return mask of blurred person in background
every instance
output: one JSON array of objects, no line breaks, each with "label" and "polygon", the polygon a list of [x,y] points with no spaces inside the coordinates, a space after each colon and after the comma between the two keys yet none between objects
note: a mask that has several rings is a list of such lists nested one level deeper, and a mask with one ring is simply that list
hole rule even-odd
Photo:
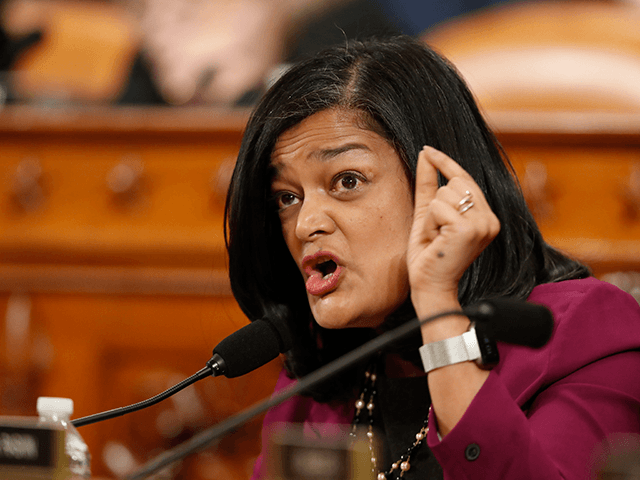
[{"label": "blurred person in background", "polygon": [[136,81],[145,85],[145,69],[147,69],[162,99],[170,104],[207,103],[230,105],[252,104],[280,66],[334,43],[361,36],[398,34],[398,29],[386,17],[378,4],[369,0],[340,1],[336,0],[240,0],[228,1],[142,0],[135,5],[135,13],[141,29],[143,47],[137,70],[122,98],[125,103],[153,102],[153,97],[144,98],[150,90],[137,87]]},{"label": "blurred person in background", "polygon": [[[506,1],[486,0],[443,1],[393,0],[136,0],[87,1],[56,0],[0,0],[2,19],[0,34],[0,70],[9,71],[15,66],[37,70],[38,80],[18,79],[22,84],[31,82],[27,89],[48,89],[47,83],[57,84],[50,90],[65,88],[63,93],[48,91],[17,95],[28,101],[57,94],[65,102],[92,101],[126,104],[213,104],[227,106],[252,105],[283,68],[330,45],[373,36],[382,37],[400,34],[418,35],[430,27],[459,15]],[[110,84],[99,89],[92,77],[102,71],[101,82]],[[89,43],[80,42],[84,31],[89,38]],[[31,63],[23,61],[28,49]],[[58,71],[51,72],[52,64],[59,65]],[[66,54],[67,58],[61,62],[58,57]],[[47,58],[33,61],[36,55]],[[112,65],[112,72],[103,71]]]},{"label": "blurred person in background", "polygon": [[293,63],[330,45],[371,36],[383,37],[399,34],[417,35],[432,26],[459,15],[505,1],[487,0],[444,1],[390,0],[244,0],[228,1],[140,0],[135,7],[142,31],[144,50],[138,66],[140,78],[134,78],[122,98],[125,103],[155,101],[152,97],[145,99],[153,90],[136,86],[136,81],[144,84],[144,69],[148,68],[162,100],[174,104],[197,103],[213,103],[229,105],[253,104],[259,95],[287,64]]}]

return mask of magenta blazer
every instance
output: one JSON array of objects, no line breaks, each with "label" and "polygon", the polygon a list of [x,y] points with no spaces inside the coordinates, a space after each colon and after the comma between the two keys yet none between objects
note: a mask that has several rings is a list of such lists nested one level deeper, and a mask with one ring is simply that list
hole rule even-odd
[{"label": "magenta blazer", "polygon": [[[555,324],[551,341],[541,350],[499,343],[500,360],[460,421],[441,442],[435,428],[431,428],[427,440],[430,448],[443,469],[445,479],[510,480],[589,479],[608,460],[609,442],[638,443],[640,436],[640,305],[628,294],[609,284],[593,278],[537,286],[527,300],[548,306],[554,314]],[[302,424],[316,435],[335,435],[336,425],[347,425],[352,421],[353,409],[351,405],[322,404],[305,397],[295,397],[268,411],[263,424],[263,446],[267,444],[268,436],[274,424],[282,422]],[[264,478],[264,450],[256,462],[253,480]],[[278,381],[276,391],[293,382],[283,372]],[[437,425],[432,411],[430,425]]]}]

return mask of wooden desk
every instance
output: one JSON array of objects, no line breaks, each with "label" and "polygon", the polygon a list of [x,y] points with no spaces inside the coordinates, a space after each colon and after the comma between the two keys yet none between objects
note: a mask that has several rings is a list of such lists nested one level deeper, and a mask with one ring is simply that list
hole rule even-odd
[{"label": "wooden desk", "polygon": [[[0,323],[0,414],[34,415],[37,395],[68,396],[76,401],[74,418],[147,399],[201,369],[220,339],[247,323],[230,295],[226,274],[222,221],[224,194],[248,112],[225,112],[203,109],[120,109],[42,110],[13,107],[0,112],[0,311],[5,312]],[[617,270],[640,270],[640,116],[631,114],[493,112],[487,113],[523,181],[524,188],[548,241],[589,263],[599,276]],[[277,361],[240,379],[207,379],[151,409],[80,429],[94,455],[94,475],[111,477],[127,469],[125,452],[132,455],[132,462],[141,462],[189,437],[193,433],[269,395],[281,365]],[[176,479],[246,478],[259,448],[259,420],[176,468]]]}]

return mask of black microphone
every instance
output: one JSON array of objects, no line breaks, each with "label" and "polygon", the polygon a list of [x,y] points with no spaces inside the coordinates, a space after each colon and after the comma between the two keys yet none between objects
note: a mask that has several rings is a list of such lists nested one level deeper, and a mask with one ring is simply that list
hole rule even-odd
[{"label": "black microphone", "polygon": [[507,343],[539,348],[545,345],[549,340],[552,334],[554,324],[553,315],[545,306],[510,298],[495,298],[464,308],[465,314],[480,324],[484,333],[490,338]]},{"label": "black microphone", "polygon": [[212,358],[206,363],[213,371],[213,376],[224,375],[229,378],[241,376],[262,366],[277,357],[280,353],[284,353],[292,348],[293,342],[289,329],[283,316],[275,314],[272,318],[256,320],[230,335],[223,340],[214,348]]},{"label": "black microphone", "polygon": [[207,377],[224,375],[230,378],[243,375],[262,366],[283,353],[292,348],[293,342],[290,332],[285,320],[285,312],[284,307],[280,310],[272,312],[270,318],[258,319],[245,326],[222,340],[214,349],[212,358],[207,362],[206,366],[188,378],[152,398],[128,406],[117,408],[70,421],[75,427],[79,427],[131,413],[156,404],[198,381]]},{"label": "black microphone", "polygon": [[[316,370],[271,397],[256,404],[197,434],[192,438],[152,459],[135,472],[124,479],[129,480],[139,480],[145,478],[164,467],[202,449],[215,440],[235,430],[248,421],[311,387],[323,382],[337,373],[365,359],[418,330],[422,324],[450,315],[465,315],[473,319],[495,335],[496,340],[534,347],[542,346],[549,340],[553,327],[553,318],[551,313],[546,307],[518,300],[502,299],[485,300],[479,304],[467,307],[462,310],[447,311],[422,319],[413,319],[383,334]],[[522,333],[518,333],[517,329],[522,329]]]}]

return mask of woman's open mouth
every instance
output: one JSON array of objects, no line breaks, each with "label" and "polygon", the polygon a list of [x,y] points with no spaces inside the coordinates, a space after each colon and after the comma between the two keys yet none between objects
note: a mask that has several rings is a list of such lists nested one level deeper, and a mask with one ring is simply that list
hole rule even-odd
[{"label": "woman's open mouth", "polygon": [[320,296],[324,295],[334,290],[337,286],[342,270],[337,257],[329,252],[321,251],[313,255],[303,258],[303,268],[308,277],[306,281],[306,289],[311,295]]}]

